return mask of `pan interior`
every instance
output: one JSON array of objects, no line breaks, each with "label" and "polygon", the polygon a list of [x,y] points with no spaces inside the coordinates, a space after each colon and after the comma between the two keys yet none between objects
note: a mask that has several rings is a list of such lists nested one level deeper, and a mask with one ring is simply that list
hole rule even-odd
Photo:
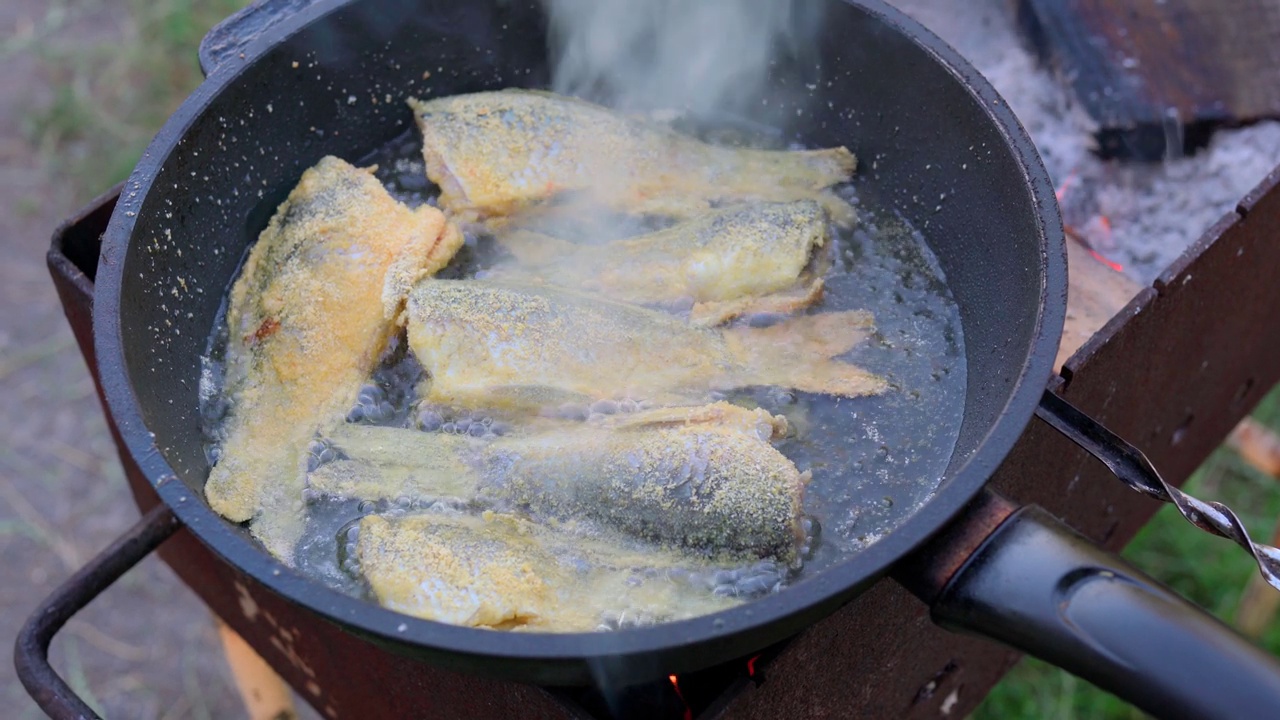
[{"label": "pan interior", "polygon": [[[842,359],[887,378],[892,389],[878,396],[850,398],[817,395],[776,388],[749,388],[727,394],[728,401],[786,417],[798,432],[775,445],[812,478],[806,489],[804,507],[809,535],[803,570],[783,580],[792,584],[835,564],[889,533],[926,501],[943,477],[962,421],[966,377],[963,334],[958,310],[937,260],[920,234],[898,213],[881,202],[866,181],[840,188],[841,194],[859,210],[859,223],[851,229],[833,227],[830,241],[819,252],[826,257],[825,294],[816,311],[870,310],[876,318],[876,332]],[[391,504],[317,498],[307,504],[308,528],[294,558],[300,570],[354,595],[374,599],[356,571],[344,569],[346,530],[362,516],[382,512],[421,512],[430,499],[405,498]],[[434,201],[439,189],[426,182],[418,134],[411,130],[356,163],[360,167],[377,166],[377,176],[396,199],[412,207]],[[210,454],[217,452],[218,424],[226,406],[219,383],[226,336],[225,305],[213,334],[201,394]],[[696,134],[757,147],[783,149],[790,145],[780,132],[722,118],[715,122],[681,123]],[[415,374],[396,370],[404,354],[397,352],[380,373],[394,383],[387,395],[398,400],[396,413],[375,424],[414,428]],[[490,237],[474,233],[442,277],[469,277],[488,268],[502,253]],[[758,592],[782,577],[771,572],[750,583]],[[619,218],[619,230],[637,231],[635,219]],[[726,591],[737,592],[736,583],[726,583]]]},{"label": "pan interior", "polygon": [[[165,128],[138,174],[126,185],[117,214],[127,215],[128,240],[107,238],[104,275],[117,275],[119,334],[128,398],[109,387],[114,412],[135,403],[142,425],[124,432],[150,432],[163,464],[143,467],[171,469],[199,504],[208,470],[198,406],[203,357],[225,293],[245,252],[304,170],[328,153],[355,161],[410,131],[411,115],[403,103],[408,96],[437,96],[514,86],[547,86],[545,22],[536,2],[365,1],[333,4],[333,9],[243,65],[222,69],[189,103],[200,110]],[[961,418],[941,487],[945,490],[979,456],[984,477],[1004,453],[981,452],[984,444],[1001,421],[1039,346],[1045,289],[1046,237],[1037,199],[1027,187],[1027,167],[1006,134],[1010,118],[996,122],[987,107],[998,99],[976,96],[929,48],[887,25],[882,15],[852,4],[831,2],[815,66],[774,68],[776,99],[758,120],[809,146],[847,145],[861,160],[857,190],[866,206],[883,208],[885,221],[903,221],[922,235],[959,309],[965,370]],[[971,473],[963,493],[949,495],[952,510],[977,488]],[[928,427],[911,428],[923,438]]]}]

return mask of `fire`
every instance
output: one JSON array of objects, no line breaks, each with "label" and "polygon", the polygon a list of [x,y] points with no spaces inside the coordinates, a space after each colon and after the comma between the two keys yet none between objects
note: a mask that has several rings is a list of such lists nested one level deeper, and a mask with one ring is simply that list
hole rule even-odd
[{"label": "fire", "polygon": [[1123,272],[1123,265],[1119,263],[1110,260],[1106,258],[1093,249],[1089,249],[1091,256],[1111,269],[1116,272]]},{"label": "fire", "polygon": [[[1087,250],[1092,257],[1115,272],[1123,272],[1124,268],[1122,264],[1109,259],[1096,250],[1085,234],[1073,226],[1064,222],[1064,230],[1066,235],[1077,242]],[[1104,246],[1110,246],[1113,233],[1112,225],[1108,216],[1103,214],[1097,214],[1086,223],[1086,227],[1096,224],[1102,236]],[[1055,190],[1055,198],[1061,204],[1068,191],[1078,180],[1078,174],[1073,170],[1067,177]]]},{"label": "fire", "polygon": [[755,664],[759,657],[761,656],[757,655],[750,658],[747,663],[748,676],[754,678],[756,673]]},{"label": "fire", "polygon": [[1055,196],[1058,202],[1061,203],[1068,189],[1077,181],[1078,177],[1074,170],[1072,171],[1062,183],[1055,190]]},{"label": "fire", "polygon": [[670,682],[677,696],[685,706],[683,716],[683,720],[693,720],[693,715],[692,711],[684,697],[680,689],[677,676],[673,674],[668,676]]}]

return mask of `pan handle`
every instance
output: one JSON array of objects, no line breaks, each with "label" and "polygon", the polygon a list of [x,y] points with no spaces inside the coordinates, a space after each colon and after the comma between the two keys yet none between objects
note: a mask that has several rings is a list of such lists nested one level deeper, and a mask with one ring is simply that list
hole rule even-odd
[{"label": "pan handle", "polygon": [[52,639],[68,620],[183,526],[167,505],[159,505],[148,512],[141,520],[56,589],[33,613],[22,627],[15,644],[14,659],[18,677],[41,709],[54,720],[90,719],[97,720],[98,716],[57,673],[49,663],[48,652]]},{"label": "pan handle", "polygon": [[1174,505],[1185,519],[1206,532],[1233,540],[1253,556],[1264,579],[1280,591],[1280,549],[1253,541],[1239,518],[1230,508],[1216,501],[1202,501],[1167,483],[1159,474],[1149,459],[1137,448],[1116,435],[1104,426],[1051,391],[1045,390],[1036,413],[1040,418],[1105,464],[1119,479],[1136,491]]},{"label": "pan handle", "polygon": [[[911,555],[896,573],[897,580],[930,605],[934,621],[945,628],[981,634],[1055,664],[1159,717],[1197,718],[1280,717],[1280,661],[1120,558],[1097,547],[1036,506],[1020,508],[988,489],[948,528]],[[1186,518],[1205,530],[1230,538],[1254,551],[1264,575],[1274,584],[1277,550],[1252,543],[1237,517],[1221,504],[1200,502],[1164,482],[1141,452],[1059,397],[1046,390],[1037,415],[1100,459],[1132,488],[1176,505]]]},{"label": "pan handle", "polygon": [[206,77],[212,74],[228,60],[237,56],[263,33],[282,21],[314,4],[319,0],[257,0],[220,22],[209,31],[201,41],[198,51],[198,57],[201,68]]},{"label": "pan handle", "polygon": [[[1280,717],[1280,663],[1220,622],[1116,556],[1097,547],[1036,506],[1015,509],[962,565],[931,603],[932,619],[945,628],[979,634],[1047,660],[1161,718],[1222,718]],[[901,578],[917,594],[909,579]]]}]

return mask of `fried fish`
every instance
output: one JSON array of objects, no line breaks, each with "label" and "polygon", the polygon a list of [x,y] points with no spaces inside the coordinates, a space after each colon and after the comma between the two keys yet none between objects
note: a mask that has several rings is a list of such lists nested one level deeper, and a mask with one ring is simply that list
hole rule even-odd
[{"label": "fried fish", "polygon": [[[493,268],[495,278],[543,282],[637,304],[668,304],[684,301],[692,302],[691,317],[700,324],[713,324],[758,306],[769,312],[796,310],[821,298],[821,282],[811,271],[815,253],[828,239],[827,213],[812,199],[782,203],[751,203],[712,211],[661,230],[603,244],[575,243],[526,229],[500,233],[496,238],[511,254],[511,259]],[[786,306],[780,304],[781,298],[793,298]]]},{"label": "fried fish", "polygon": [[306,444],[316,429],[340,421],[356,392],[383,353],[412,282],[443,267],[462,244],[462,236],[437,209],[426,206],[412,210],[392,199],[372,173],[328,156],[306,172],[260,236],[232,290],[228,310],[229,339],[225,393],[231,404],[219,458],[204,489],[212,509],[233,521],[254,520],[253,531],[272,553],[288,561],[301,530],[301,498]]},{"label": "fried fish", "polygon": [[844,147],[807,151],[771,151],[710,145],[653,122],[623,115],[579,99],[538,91],[510,89],[427,100],[409,99],[423,137],[427,176],[441,188],[441,207],[465,220],[506,216],[527,206],[568,193],[586,196],[613,209],[626,212],[687,217],[707,210],[712,202],[748,199],[781,201],[815,197],[821,199],[839,222],[850,221],[853,210],[826,189],[848,180],[855,167],[855,157]]},{"label": "fried fish", "polygon": [[687,567],[702,564],[695,559],[669,552],[639,551],[603,539],[560,532],[506,515],[487,513],[483,517],[439,514],[394,517],[368,516],[360,520],[357,547],[360,569],[381,604],[392,610],[435,621],[480,628],[550,632],[582,632],[626,626],[628,617],[650,622],[678,620],[714,612],[736,605],[742,600],[714,594],[688,581]]},{"label": "fried fish", "polygon": [[800,316],[766,328],[702,328],[665,313],[544,286],[527,286],[486,281],[433,279],[419,282],[410,293],[406,311],[409,346],[430,377],[421,394],[428,403],[519,412],[536,412],[566,402],[589,402],[625,394],[659,404],[690,404],[705,401],[710,392],[763,384],[850,397],[879,393],[887,387],[884,379],[833,358],[851,349],[873,329],[872,315],[861,310]]},{"label": "fried fish", "polygon": [[488,443],[461,436],[379,427],[348,425],[333,429],[328,437],[346,458],[320,465],[307,476],[310,491],[326,496],[378,501],[400,498],[456,499],[557,520],[590,519],[630,536],[667,546],[693,549],[716,557],[792,559],[803,538],[800,515],[807,476],[768,442],[786,432],[785,419],[721,402],[703,407],[662,408],[585,423],[560,423],[526,434],[501,437]]}]

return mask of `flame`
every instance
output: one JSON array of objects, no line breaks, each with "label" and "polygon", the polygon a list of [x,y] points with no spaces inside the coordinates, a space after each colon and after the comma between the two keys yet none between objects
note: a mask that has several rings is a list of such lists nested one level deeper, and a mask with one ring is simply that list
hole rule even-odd
[{"label": "flame", "polygon": [[[1097,251],[1081,233],[1073,227],[1069,225],[1065,225],[1064,230],[1067,237],[1077,242],[1088,251],[1092,257],[1112,270],[1116,272],[1123,272],[1124,266],[1120,263],[1110,260]],[[1110,231],[1110,221],[1104,216],[1099,216],[1101,223],[1108,234]]]},{"label": "flame", "polygon": [[750,658],[747,662],[747,668],[749,677],[754,677],[756,673],[755,664],[759,657],[761,656],[757,655]]},{"label": "flame", "polygon": [[[1107,215],[1097,215],[1099,225],[1103,230],[1104,247],[1111,247],[1113,233],[1111,221]],[[1112,261],[1102,255],[1093,248],[1086,246],[1093,257],[1114,271],[1119,272],[1123,272],[1123,265],[1119,263]]]},{"label": "flame", "polygon": [[677,696],[685,706],[683,716],[683,720],[693,720],[693,714],[679,687],[677,676],[673,674],[668,676],[670,682]]},{"label": "flame", "polygon": [[1089,254],[1097,260],[1116,272],[1123,272],[1123,265],[1114,261],[1110,260],[1091,248],[1089,248]]},{"label": "flame", "polygon": [[1063,199],[1068,189],[1077,181],[1078,177],[1077,173],[1075,171],[1071,171],[1067,177],[1055,190],[1055,198],[1060,203]]},{"label": "flame", "polygon": [[[1084,235],[1074,227],[1068,224],[1064,228],[1066,235],[1080,243],[1090,254],[1094,258],[1115,272],[1123,272],[1123,265],[1107,258],[1097,251]],[[1078,180],[1078,174],[1073,170],[1055,190],[1055,198],[1060,204],[1067,192]],[[1113,231],[1111,221],[1107,215],[1097,215],[1098,223],[1101,227],[1105,245],[1110,247]]]}]

